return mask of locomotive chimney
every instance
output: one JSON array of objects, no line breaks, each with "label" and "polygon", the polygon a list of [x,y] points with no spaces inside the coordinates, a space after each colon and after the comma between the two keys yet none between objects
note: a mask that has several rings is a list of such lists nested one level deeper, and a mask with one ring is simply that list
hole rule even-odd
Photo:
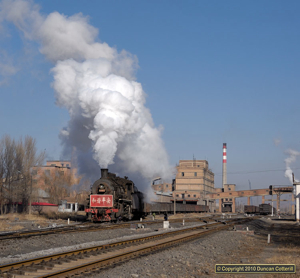
[{"label": "locomotive chimney", "polygon": [[107,178],[108,176],[108,169],[101,169],[101,178]]}]

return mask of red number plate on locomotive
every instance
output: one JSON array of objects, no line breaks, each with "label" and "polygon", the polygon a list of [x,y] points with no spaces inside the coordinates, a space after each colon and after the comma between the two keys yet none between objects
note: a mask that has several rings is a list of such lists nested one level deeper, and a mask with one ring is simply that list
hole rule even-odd
[{"label": "red number plate on locomotive", "polygon": [[113,195],[90,195],[90,207],[113,207]]}]

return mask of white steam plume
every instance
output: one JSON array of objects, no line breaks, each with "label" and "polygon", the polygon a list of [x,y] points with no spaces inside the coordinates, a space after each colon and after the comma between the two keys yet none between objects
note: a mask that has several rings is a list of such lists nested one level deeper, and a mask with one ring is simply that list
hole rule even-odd
[{"label": "white steam plume", "polygon": [[[295,150],[289,149],[285,152],[289,155],[289,157],[285,159],[286,166],[285,177],[287,177],[293,185],[293,179],[292,174],[293,172],[290,166],[292,163],[296,162],[297,156],[300,156],[300,152],[299,152]],[[299,181],[295,179],[296,182],[300,182]]]},{"label": "white steam plume", "polygon": [[93,148],[93,156],[100,166],[105,168],[114,163],[115,159],[122,162],[123,171],[138,172],[146,179],[159,175],[165,178],[170,178],[171,169],[168,162],[168,157],[161,136],[162,128],[155,128],[150,111],[145,106],[145,94],[140,83],[136,83],[134,74],[138,66],[136,57],[124,50],[120,52],[106,44],[98,41],[98,30],[88,23],[88,18],[79,13],[69,17],[56,12],[43,16],[39,11],[39,7],[31,1],[19,0],[6,0],[1,3],[0,23],[6,20],[14,23],[24,34],[25,38],[38,41],[41,45],[40,52],[56,65],[52,70],[54,77],[53,87],[56,93],[57,105],[64,107],[69,110],[70,120],[68,126],[60,133],[67,150],[71,146],[76,149],[78,156],[90,152]]}]

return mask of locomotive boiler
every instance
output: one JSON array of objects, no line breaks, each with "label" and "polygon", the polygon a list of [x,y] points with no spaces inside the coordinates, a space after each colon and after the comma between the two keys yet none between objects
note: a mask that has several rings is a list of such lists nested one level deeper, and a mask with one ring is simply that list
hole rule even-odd
[{"label": "locomotive boiler", "polygon": [[85,211],[87,215],[87,219],[91,221],[115,221],[119,219],[128,220],[141,217],[143,213],[143,193],[136,188],[133,182],[126,177],[123,178],[119,177],[112,173],[108,172],[108,169],[101,169],[101,178],[95,181],[91,189],[91,193],[89,197],[89,204]]}]

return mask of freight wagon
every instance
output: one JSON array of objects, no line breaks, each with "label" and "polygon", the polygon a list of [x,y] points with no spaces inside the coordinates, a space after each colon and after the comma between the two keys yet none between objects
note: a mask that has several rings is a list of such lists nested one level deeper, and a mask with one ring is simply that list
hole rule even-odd
[{"label": "freight wagon", "polygon": [[[259,213],[262,215],[267,215],[272,214],[272,206],[269,204],[260,204],[259,207]],[[275,208],[273,208],[273,214],[277,213],[276,212]]]},{"label": "freight wagon", "polygon": [[225,213],[232,212],[232,206],[229,204],[224,204],[224,206],[222,206],[222,212]]},{"label": "freight wagon", "polygon": [[[158,214],[163,213],[174,213],[174,203],[144,203],[144,213],[146,214],[150,214],[154,213]],[[176,203],[176,212],[179,213],[184,213],[199,212],[197,213],[204,212],[209,212],[209,207],[204,205],[200,205],[186,204]]]},{"label": "freight wagon", "polygon": [[250,205],[245,205],[244,208],[244,213],[249,214],[259,214],[260,210],[259,212],[259,208],[258,206]]}]

